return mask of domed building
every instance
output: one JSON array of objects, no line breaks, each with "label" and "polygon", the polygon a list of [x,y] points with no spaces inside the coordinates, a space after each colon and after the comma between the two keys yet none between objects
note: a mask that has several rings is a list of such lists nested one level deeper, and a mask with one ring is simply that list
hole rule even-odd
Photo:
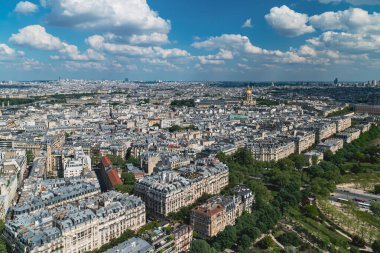
[{"label": "domed building", "polygon": [[249,85],[245,91],[245,100],[243,101],[243,105],[248,106],[252,106],[256,105],[256,99],[254,99],[253,94],[253,90]]}]

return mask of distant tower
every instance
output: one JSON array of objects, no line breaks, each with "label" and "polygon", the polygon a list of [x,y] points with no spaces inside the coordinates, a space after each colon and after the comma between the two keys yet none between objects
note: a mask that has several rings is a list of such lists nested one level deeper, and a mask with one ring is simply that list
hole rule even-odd
[{"label": "distant tower", "polygon": [[334,84],[337,85],[338,83],[338,78],[335,78],[334,80]]},{"label": "distant tower", "polygon": [[243,105],[249,106],[256,105],[256,101],[253,97],[253,90],[249,85],[245,91],[245,100],[243,101]]}]

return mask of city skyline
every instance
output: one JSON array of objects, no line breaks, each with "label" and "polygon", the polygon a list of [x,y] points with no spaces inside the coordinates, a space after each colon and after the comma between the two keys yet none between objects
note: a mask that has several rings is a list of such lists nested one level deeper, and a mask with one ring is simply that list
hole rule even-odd
[{"label": "city skyline", "polygon": [[217,6],[211,1],[175,1],[117,0],[111,1],[95,0],[90,3],[84,0],[2,1],[0,13],[0,25],[2,29],[0,35],[0,80],[27,80],[64,78],[81,79],[123,79],[127,77],[134,80],[211,80],[296,81],[301,80],[332,81],[336,77],[342,80],[362,81],[378,79],[380,39],[380,0],[359,1],[355,0],[247,1],[218,1]]}]

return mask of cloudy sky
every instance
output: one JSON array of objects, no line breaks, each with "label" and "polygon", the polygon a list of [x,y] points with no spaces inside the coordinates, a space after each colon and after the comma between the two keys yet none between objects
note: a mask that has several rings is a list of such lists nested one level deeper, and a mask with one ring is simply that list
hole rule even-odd
[{"label": "cloudy sky", "polygon": [[333,80],[336,76],[341,80],[359,81],[380,79],[380,0],[190,0],[32,0],[28,1],[0,0],[0,80],[25,80],[71,78],[98,79],[122,79],[126,77],[136,80],[249,80],[253,81],[306,80]]}]

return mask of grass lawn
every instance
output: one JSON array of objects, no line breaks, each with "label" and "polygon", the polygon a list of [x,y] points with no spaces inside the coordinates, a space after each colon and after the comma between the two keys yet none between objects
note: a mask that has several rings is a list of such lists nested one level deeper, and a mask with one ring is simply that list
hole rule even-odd
[{"label": "grass lawn", "polygon": [[[380,171],[380,164],[363,163],[360,163],[360,167],[362,167],[362,168],[374,171]],[[345,171],[349,171],[356,163],[350,162],[345,162],[342,166],[342,167]]]},{"label": "grass lawn", "polygon": [[[346,249],[350,246],[350,241],[345,237],[340,234],[332,228],[327,225],[321,221],[313,219],[306,217],[297,210],[292,209],[289,213],[290,217],[292,217],[296,222],[302,229],[304,231],[312,237],[317,238],[315,241],[317,243],[323,248],[330,250],[334,248],[334,249],[338,249],[338,252],[350,252]],[[309,239],[313,241],[310,237]]]},{"label": "grass lawn", "polygon": [[380,219],[369,213],[361,210],[357,208],[354,208],[353,210],[353,214],[360,220],[363,222],[370,224],[375,227],[379,229],[380,232]]},{"label": "grass lawn", "polygon": [[380,183],[380,171],[376,171],[378,172],[363,173],[353,174],[354,173],[344,175],[343,178],[343,182],[346,183],[359,183],[365,181],[372,184],[375,183]]}]

